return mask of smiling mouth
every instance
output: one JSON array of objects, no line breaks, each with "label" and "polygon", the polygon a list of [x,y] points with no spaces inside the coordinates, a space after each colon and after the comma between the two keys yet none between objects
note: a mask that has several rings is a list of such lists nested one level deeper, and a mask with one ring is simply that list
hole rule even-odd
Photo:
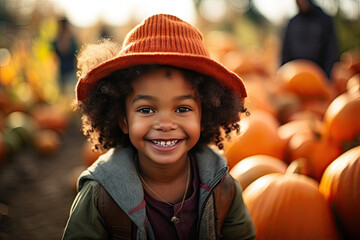
[{"label": "smiling mouth", "polygon": [[168,141],[160,140],[151,140],[151,142],[158,146],[165,147],[169,147],[173,146],[179,142],[181,140],[166,140]]}]

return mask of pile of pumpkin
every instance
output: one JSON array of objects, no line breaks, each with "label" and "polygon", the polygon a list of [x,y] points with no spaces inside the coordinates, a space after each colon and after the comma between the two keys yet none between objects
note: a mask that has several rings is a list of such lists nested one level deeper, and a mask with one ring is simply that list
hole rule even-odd
[{"label": "pile of pumpkin", "polygon": [[59,75],[59,62],[56,54],[53,48],[52,43],[56,36],[56,20],[51,18],[43,19],[40,17],[28,28],[24,26],[23,30],[6,34],[5,28],[5,36],[1,36],[5,44],[1,46],[0,77],[0,166],[27,148],[33,149],[40,155],[44,155],[49,156],[55,154],[59,149],[61,142],[69,121],[69,107],[65,100],[62,99],[58,83]]},{"label": "pile of pumpkin", "polygon": [[56,153],[57,153],[60,148],[61,142],[69,123],[69,110],[62,104],[37,103],[31,106],[26,106],[19,101],[15,101],[9,98],[6,93],[2,91],[1,93],[0,106],[0,167],[15,156],[25,149],[31,149],[41,156],[51,156]]},{"label": "pile of pumpkin", "polygon": [[318,65],[306,60],[295,60],[277,68],[275,74],[271,75],[257,72],[247,72],[243,69],[234,69],[244,80],[248,90],[247,106],[251,115],[240,118],[240,135],[231,134],[231,139],[224,143],[224,149],[220,152],[227,160],[231,175],[239,182],[243,190],[243,198],[252,216],[257,234],[256,239],[360,239],[360,229],[358,225],[360,220],[360,76],[360,62],[358,53],[353,50],[342,54],[339,62],[335,64],[330,81]]},{"label": "pile of pumpkin", "polygon": [[[219,151],[227,160],[231,175],[239,182],[243,190],[243,198],[252,216],[256,230],[256,239],[360,239],[360,231],[357,225],[360,218],[360,77],[360,60],[352,50],[343,54],[340,61],[334,66],[331,82],[316,64],[305,60],[295,60],[276,69],[276,73],[271,74],[271,69],[263,69],[267,64],[262,62],[238,65],[234,70],[245,80],[249,96],[245,102],[251,115],[242,117],[240,121],[240,131],[238,135],[232,134],[229,141],[224,141],[224,149]],[[70,179],[72,188],[76,190],[76,181],[79,173],[96,160],[102,152],[92,152],[89,142],[85,141],[82,148],[83,165],[73,170]]]}]

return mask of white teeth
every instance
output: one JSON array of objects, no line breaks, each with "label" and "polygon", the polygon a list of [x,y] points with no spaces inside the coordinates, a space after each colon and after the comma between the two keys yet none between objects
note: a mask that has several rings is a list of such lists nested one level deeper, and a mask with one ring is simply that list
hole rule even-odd
[{"label": "white teeth", "polygon": [[152,142],[159,146],[165,147],[169,147],[175,145],[178,141],[179,140],[168,141],[164,142],[166,141],[159,141],[153,140]]}]

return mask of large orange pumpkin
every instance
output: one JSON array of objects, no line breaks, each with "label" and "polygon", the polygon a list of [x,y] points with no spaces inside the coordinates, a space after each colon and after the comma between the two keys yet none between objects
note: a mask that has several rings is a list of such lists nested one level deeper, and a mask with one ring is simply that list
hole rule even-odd
[{"label": "large orange pumpkin", "polygon": [[333,208],[333,210],[338,219],[340,227],[347,239],[360,239],[360,231],[359,227],[360,213],[360,146],[357,146],[344,153],[328,166],[324,173],[320,183],[319,189],[330,203]]},{"label": "large orange pumpkin", "polygon": [[307,160],[308,166],[310,169],[310,176],[319,181],[320,181],[322,175],[328,165],[339,156],[342,152],[341,147],[337,144],[327,139],[323,139],[319,137],[316,133],[307,130],[303,130],[295,133],[289,140],[288,148],[289,158],[290,162],[301,158],[305,158]]},{"label": "large orange pumpkin", "polygon": [[280,159],[284,156],[285,146],[284,142],[277,135],[278,122],[276,118],[265,111],[257,110],[251,112],[251,115],[240,120],[240,134],[233,136],[231,142],[225,145],[224,154],[228,162],[227,162],[230,169],[241,160],[250,156],[260,154],[269,155]]},{"label": "large orange pumpkin", "polygon": [[[290,142],[294,135],[309,135],[313,139],[313,133],[317,133],[322,131],[323,125],[321,121],[311,114],[306,116],[305,112],[303,114],[304,115],[297,120],[292,120],[286,123],[281,125],[277,130],[277,135],[278,133],[279,138],[283,140],[286,146],[285,156],[284,156],[283,160],[289,164],[293,161],[304,156],[296,156],[296,158],[292,157],[292,145],[294,145],[294,140],[291,141],[291,145]],[[307,164],[307,160],[303,160],[302,163],[306,162]],[[305,141],[304,137],[301,141]],[[296,144],[299,145],[297,140]],[[295,137],[298,138],[300,137]]]},{"label": "large orange pumpkin", "polygon": [[250,184],[257,179],[267,174],[272,173],[285,173],[287,169],[287,164],[281,160],[277,158],[271,156],[265,155],[255,155],[246,158],[242,160],[233,167],[230,171],[230,173],[234,179],[236,179],[240,184],[243,190]]},{"label": "large orange pumpkin", "polygon": [[329,205],[325,198],[318,189],[318,183],[310,178],[300,174],[286,174],[272,173],[264,176],[256,180],[246,188],[243,194],[244,201],[249,210],[253,220],[256,231],[256,239],[270,239],[274,240],[279,239],[337,239],[339,237]]},{"label": "large orange pumpkin", "polygon": [[282,139],[287,143],[288,143],[292,136],[298,132],[301,131],[305,131],[321,133],[323,129],[323,125],[322,121],[318,119],[314,116],[310,114],[309,115],[305,117],[305,113],[303,113],[303,118],[296,119],[283,124],[277,129],[278,136]]},{"label": "large orange pumpkin", "polygon": [[325,125],[324,134],[325,137],[342,144],[350,142],[360,134],[360,92],[359,91],[355,92],[349,93],[344,93],[340,95],[335,99],[332,102],[326,111],[324,117],[324,121]]},{"label": "large orange pumpkin", "polygon": [[315,98],[328,99],[332,96],[332,91],[327,79],[326,75],[319,65],[309,60],[297,59],[298,60],[293,60],[283,65],[278,69],[277,74],[278,78],[285,90],[292,92],[305,99],[311,98]]}]

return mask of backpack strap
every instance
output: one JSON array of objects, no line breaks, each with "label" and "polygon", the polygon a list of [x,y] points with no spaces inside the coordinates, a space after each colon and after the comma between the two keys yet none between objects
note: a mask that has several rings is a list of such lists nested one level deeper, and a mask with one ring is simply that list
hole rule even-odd
[{"label": "backpack strap", "polygon": [[228,172],[222,179],[219,185],[214,190],[214,197],[215,205],[216,217],[217,235],[221,237],[221,230],[223,223],[230,208],[232,204],[235,194],[235,185],[234,180]]},{"label": "backpack strap", "polygon": [[101,184],[99,184],[98,193],[98,209],[101,215],[105,222],[106,227],[111,239],[136,239],[137,227],[131,220],[125,212],[120,208],[109,194],[104,188]]}]

